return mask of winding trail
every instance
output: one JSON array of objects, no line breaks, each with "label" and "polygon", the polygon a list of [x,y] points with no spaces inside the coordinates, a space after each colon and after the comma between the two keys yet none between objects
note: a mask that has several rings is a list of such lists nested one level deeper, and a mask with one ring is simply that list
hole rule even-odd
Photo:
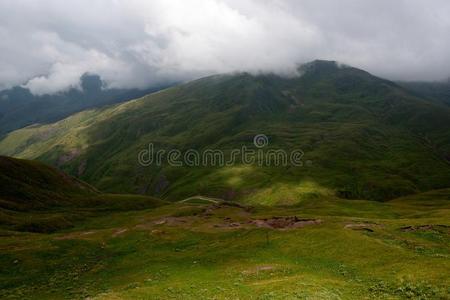
[{"label": "winding trail", "polygon": [[179,203],[183,203],[187,202],[191,200],[197,199],[206,201],[211,202],[216,204],[224,201],[224,200],[219,198],[215,198],[198,195],[199,196],[193,196],[177,202]]}]

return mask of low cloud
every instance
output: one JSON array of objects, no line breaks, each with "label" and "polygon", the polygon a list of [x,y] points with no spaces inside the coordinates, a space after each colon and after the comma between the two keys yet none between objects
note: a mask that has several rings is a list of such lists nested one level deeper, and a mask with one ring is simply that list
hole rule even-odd
[{"label": "low cloud", "polygon": [[365,69],[377,75],[391,79],[414,80],[431,80],[444,79],[450,75],[450,2],[443,0],[432,1],[408,0],[391,1],[329,0],[154,0],[67,0],[2,0],[0,6],[0,89],[22,84],[36,94],[52,93],[79,86],[81,75],[85,73],[99,74],[109,87],[124,88],[142,88],[168,81],[183,81],[215,73],[236,71],[292,73],[297,64],[316,59],[331,59]]}]

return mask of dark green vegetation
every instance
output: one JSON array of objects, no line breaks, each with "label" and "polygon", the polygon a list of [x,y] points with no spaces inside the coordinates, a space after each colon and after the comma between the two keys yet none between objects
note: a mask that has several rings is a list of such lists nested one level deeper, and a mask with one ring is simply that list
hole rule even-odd
[{"label": "dark green vegetation", "polygon": [[[273,75],[254,76],[246,74],[212,76],[158,92],[137,100],[107,108],[85,111],[53,124],[29,127],[13,132],[0,142],[0,153],[7,155],[43,161],[55,165],[104,191],[148,194],[171,200],[177,200],[196,195],[202,195],[258,204],[293,204],[323,196],[336,195],[343,198],[358,199],[387,200],[401,196],[450,186],[450,109],[420,98],[395,84],[354,68],[337,66],[334,62],[317,61],[301,67],[303,75],[293,78],[283,78]],[[257,133],[269,136],[269,148],[286,150],[301,149],[305,152],[304,161],[310,163],[302,167],[263,167],[237,164],[225,167],[174,167],[140,166],[137,161],[137,154],[150,143],[154,143],[156,149],[222,149],[227,152],[244,145],[251,148],[253,138]]]},{"label": "dark green vegetation", "polygon": [[0,298],[5,299],[254,299],[448,299],[450,295],[450,190],[446,189],[384,202],[339,199],[334,197],[306,200],[297,206],[285,207],[242,206],[228,202],[213,204],[197,199],[134,212],[118,212],[87,219],[73,228],[48,234],[2,231],[0,239]]},{"label": "dark green vegetation", "polygon": [[50,95],[43,95],[39,96],[31,94],[29,90],[21,87],[15,87],[8,90],[0,91],[0,137],[9,132],[32,124],[41,123],[48,123],[60,120],[74,113],[85,109],[107,105],[122,102],[145,95],[151,92],[163,88],[163,86],[145,90],[129,89],[103,89],[103,84],[100,78],[96,75],[86,75],[80,78],[82,90],[74,89]]},{"label": "dark green vegetation", "polygon": [[11,230],[37,232],[51,232],[65,228],[69,228],[88,217],[103,215],[116,211],[128,211],[154,207],[164,204],[164,202],[150,197],[131,195],[117,195],[101,194],[91,186],[79,180],[69,176],[53,168],[38,162],[15,159],[0,156],[0,228]]},{"label": "dark green vegetation", "polygon": [[444,82],[399,82],[398,84],[416,93],[419,97],[423,97],[437,103],[446,105],[450,105],[450,78],[447,82],[443,81]]}]

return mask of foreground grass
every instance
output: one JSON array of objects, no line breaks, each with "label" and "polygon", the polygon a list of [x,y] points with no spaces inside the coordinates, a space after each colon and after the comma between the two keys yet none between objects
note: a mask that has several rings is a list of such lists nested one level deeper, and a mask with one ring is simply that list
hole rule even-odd
[{"label": "foreground grass", "polygon": [[[3,230],[0,242],[0,298],[11,299],[287,299],[405,299],[445,299],[449,297],[450,275],[450,204],[447,191],[413,198],[405,198],[385,203],[332,199],[309,200],[295,207],[245,207],[237,205],[204,203],[195,201],[168,205],[143,211],[119,212],[85,220],[72,229],[51,234],[21,233]],[[257,226],[251,221],[269,219],[274,216],[293,216],[318,221],[298,228],[271,228]]]}]

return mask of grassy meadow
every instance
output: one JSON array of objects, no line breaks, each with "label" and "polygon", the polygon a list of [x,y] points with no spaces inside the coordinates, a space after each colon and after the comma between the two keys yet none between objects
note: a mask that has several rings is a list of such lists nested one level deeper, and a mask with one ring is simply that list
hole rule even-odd
[{"label": "grassy meadow", "polygon": [[203,197],[143,210],[111,212],[105,215],[98,212],[75,223],[74,227],[50,233],[37,233],[2,230],[0,241],[0,298],[5,299],[447,299],[450,295],[450,190],[441,190],[382,203],[362,200],[344,200],[333,197],[306,200],[294,206],[251,206],[228,202],[214,203]]}]

